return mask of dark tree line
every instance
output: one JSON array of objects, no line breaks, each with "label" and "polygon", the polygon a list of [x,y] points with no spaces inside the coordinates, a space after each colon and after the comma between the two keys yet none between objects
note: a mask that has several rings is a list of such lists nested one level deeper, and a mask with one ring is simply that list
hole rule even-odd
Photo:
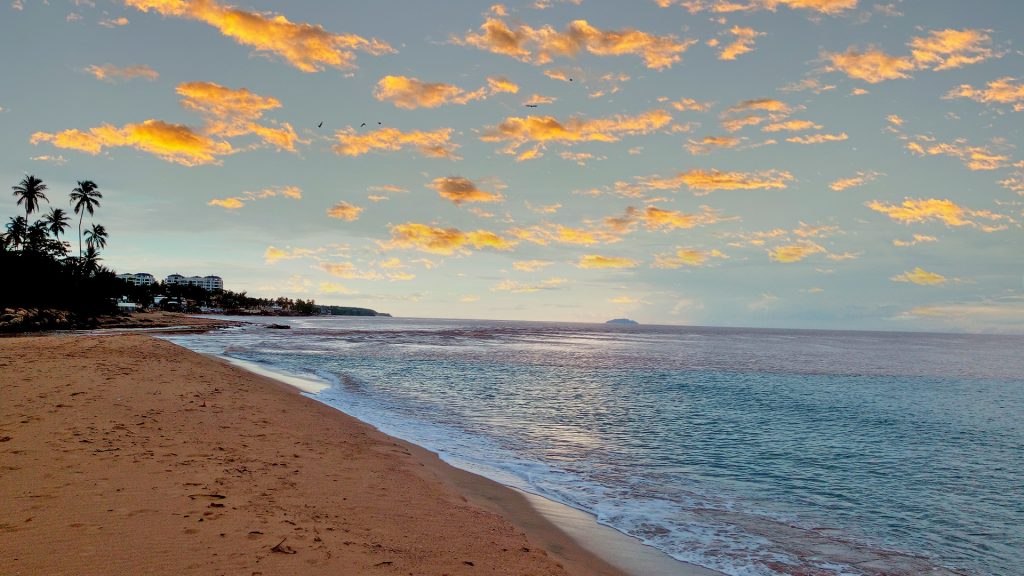
[{"label": "dark tree line", "polygon": [[84,217],[87,212],[92,218],[103,197],[94,181],[79,181],[69,195],[69,207],[74,215],[78,215],[78,256],[73,255],[70,243],[62,238],[70,227],[71,217],[65,209],[52,206],[44,213],[44,205],[50,205],[47,184],[31,174],[11,188],[17,204],[24,207],[25,215],[10,218],[0,236],[0,266],[5,280],[0,283],[0,308],[38,308],[66,310],[86,318],[116,312],[116,300],[124,286],[112,271],[101,265],[101,251],[108,245],[108,233],[103,225],[92,222],[83,231]]}]

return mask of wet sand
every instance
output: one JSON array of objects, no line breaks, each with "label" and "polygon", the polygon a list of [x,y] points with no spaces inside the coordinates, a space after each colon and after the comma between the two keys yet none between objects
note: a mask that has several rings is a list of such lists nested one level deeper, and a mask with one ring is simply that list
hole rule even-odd
[{"label": "wet sand", "polygon": [[8,574],[430,574],[615,575],[624,573],[583,548],[535,510],[522,495],[499,484],[446,465],[429,451],[397,440],[299,393],[295,388],[142,334],[109,336],[51,336],[0,339],[0,536],[0,566]]}]

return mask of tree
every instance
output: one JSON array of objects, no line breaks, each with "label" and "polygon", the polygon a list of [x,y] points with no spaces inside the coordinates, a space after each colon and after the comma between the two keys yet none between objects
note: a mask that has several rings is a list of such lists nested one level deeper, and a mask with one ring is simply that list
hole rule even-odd
[{"label": "tree", "polygon": [[49,201],[44,192],[48,188],[41,180],[32,175],[28,175],[17,185],[12,187],[14,192],[14,196],[18,198],[18,205],[24,203],[26,212],[26,221],[31,213],[38,209],[40,200]]},{"label": "tree", "polygon": [[84,254],[82,261],[83,270],[87,276],[91,276],[101,271],[102,267],[98,263],[103,259],[99,257],[99,253],[93,245],[89,245]]},{"label": "tree", "polygon": [[70,196],[71,203],[75,214],[80,214],[79,231],[79,236],[80,258],[83,258],[82,249],[82,220],[86,211],[92,216],[96,208],[100,206],[99,200],[103,196],[98,190],[98,186],[90,180],[78,181],[78,186],[74,188]]},{"label": "tree", "polygon": [[63,234],[69,225],[69,218],[64,210],[60,208],[51,208],[49,212],[44,216],[42,220],[50,232],[59,240],[60,235]]},{"label": "tree", "polygon": [[85,240],[88,248],[93,248],[97,250],[106,248],[108,235],[103,225],[93,224],[90,229],[86,230],[85,235]]},{"label": "tree", "polygon": [[25,243],[28,229],[26,217],[19,216],[17,217],[11,217],[6,225],[7,233],[5,236],[5,243],[13,249],[20,249]]}]

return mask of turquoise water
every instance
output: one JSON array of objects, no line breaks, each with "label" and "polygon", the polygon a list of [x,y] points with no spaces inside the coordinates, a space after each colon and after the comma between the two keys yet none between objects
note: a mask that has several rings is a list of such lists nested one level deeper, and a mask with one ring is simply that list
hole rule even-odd
[{"label": "turquoise water", "polygon": [[[796,331],[371,318],[290,319],[293,330],[270,330],[260,327],[168,338],[194,349],[253,361],[278,370],[315,376],[333,384],[316,398],[391,433],[435,450],[451,463],[598,515],[599,520],[684,560],[738,575],[811,574],[914,574],[934,565],[969,574],[1024,574],[1024,337],[996,336]],[[890,558],[881,568],[865,558]]]}]

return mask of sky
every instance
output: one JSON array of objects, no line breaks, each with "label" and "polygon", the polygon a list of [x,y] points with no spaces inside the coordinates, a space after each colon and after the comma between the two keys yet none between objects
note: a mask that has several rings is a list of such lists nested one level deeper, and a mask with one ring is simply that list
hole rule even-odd
[{"label": "sky", "polygon": [[[401,316],[597,322],[625,316],[643,323],[794,328],[1024,332],[1024,51],[1024,4],[1016,0],[552,0],[501,3],[458,1],[291,2],[196,0],[5,0],[0,15],[0,180],[13,186],[29,173],[45,180],[51,205],[65,208],[78,179],[96,181],[104,199],[93,218],[110,232],[102,263],[120,272],[222,276],[229,290],[371,308]],[[2,221],[21,212],[11,196],[0,207]]]}]

